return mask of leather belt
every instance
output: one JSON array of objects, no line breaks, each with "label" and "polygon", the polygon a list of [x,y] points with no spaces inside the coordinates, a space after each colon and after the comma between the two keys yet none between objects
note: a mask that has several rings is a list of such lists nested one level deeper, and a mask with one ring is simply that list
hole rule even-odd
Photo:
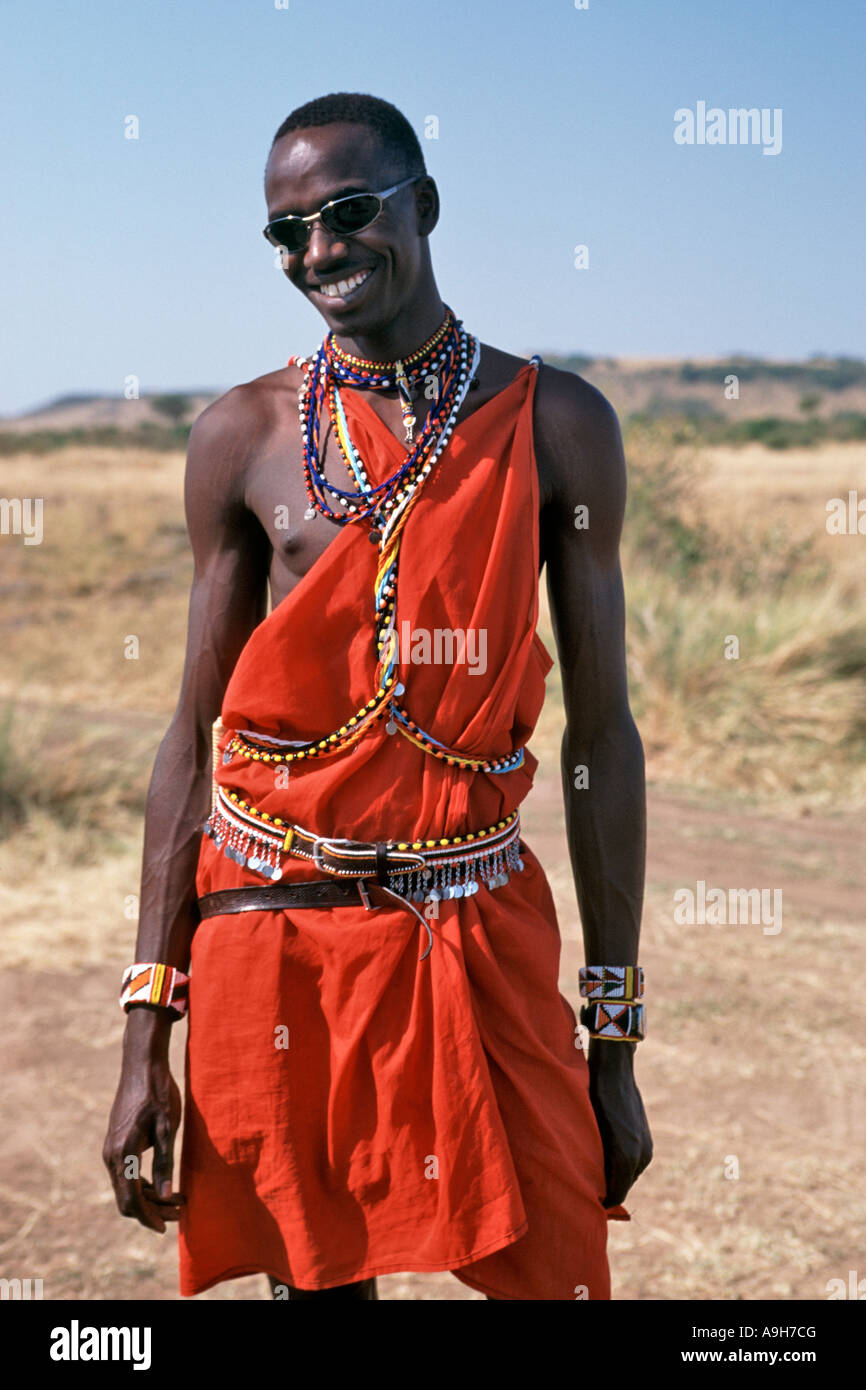
[{"label": "leather belt", "polygon": [[[370,912],[381,906],[396,905],[411,912],[423,926],[427,936],[427,946],[420,959],[425,960],[433,947],[433,936],[429,921],[409,902],[386,887],[381,887],[374,882],[366,883],[359,878],[349,882],[330,879],[303,883],[221,890],[206,894],[197,899],[201,920],[220,915],[256,910],[275,910],[296,908],[327,907],[362,903]],[[384,903],[374,900],[378,894],[384,894],[389,901]]]},{"label": "leather belt", "polygon": [[305,908],[320,908],[363,904],[369,911],[386,904],[372,901],[372,896],[377,892],[375,883],[368,884],[359,879],[348,881],[336,879],[328,879],[291,884],[257,885],[208,893],[197,899],[201,918],[257,910],[275,910]]}]

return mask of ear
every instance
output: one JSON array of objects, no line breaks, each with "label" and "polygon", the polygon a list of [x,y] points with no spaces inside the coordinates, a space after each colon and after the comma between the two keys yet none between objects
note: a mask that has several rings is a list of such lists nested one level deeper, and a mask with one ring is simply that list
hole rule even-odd
[{"label": "ear", "polygon": [[426,176],[415,185],[415,197],[418,233],[422,236],[429,236],[439,221],[440,203],[438,190],[434,180],[431,176]]}]

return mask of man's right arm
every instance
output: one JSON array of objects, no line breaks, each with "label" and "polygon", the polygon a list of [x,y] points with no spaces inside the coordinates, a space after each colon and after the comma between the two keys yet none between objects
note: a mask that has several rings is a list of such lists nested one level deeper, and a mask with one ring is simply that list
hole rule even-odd
[{"label": "man's right arm", "polygon": [[[248,420],[249,406],[237,389],[213,404],[197,420],[190,435],[185,484],[185,510],[194,559],[185,665],[177,708],[156,757],[147,798],[138,932],[134,960],[162,962],[188,972],[192,937],[198,922],[195,883],[202,828],[210,808],[212,755],[211,730],[239,654],[267,610],[268,539],[244,500],[248,466],[262,422]],[[103,1152],[121,1212],[163,1231],[165,1219],[177,1219],[177,1202],[159,1192],[171,1179],[173,1141],[180,1119],[180,1098],[167,1066],[172,1013],[152,1005],[133,1005],[129,1011],[124,1039],[122,1072]],[[154,1146],[154,1185],[127,1175],[129,1156]]]}]

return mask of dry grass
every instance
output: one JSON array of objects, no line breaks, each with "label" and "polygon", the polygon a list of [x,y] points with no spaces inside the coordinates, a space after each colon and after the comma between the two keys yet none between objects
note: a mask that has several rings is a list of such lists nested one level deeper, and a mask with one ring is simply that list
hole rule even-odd
[{"label": "dry grass", "polygon": [[[698,453],[672,446],[663,425],[628,437],[631,489],[625,544],[631,693],[653,781],[784,812],[857,807],[866,799],[866,625],[859,593],[864,537],[828,537],[824,524],[826,498],[866,489],[866,462],[856,445],[786,455],[755,448]],[[3,464],[6,495],[43,495],[45,538],[39,547],[4,537],[0,589],[7,598],[0,626],[5,658],[0,686],[0,833],[7,909],[6,960],[34,959],[25,882],[15,869],[40,859],[73,904],[89,901],[90,889],[75,876],[94,864],[111,879],[117,870],[118,928],[123,935],[122,900],[137,891],[135,855],[151,761],[175,700],[182,662],[191,561],[181,511],[183,456],[134,450],[69,450],[45,458],[17,455]],[[533,748],[555,778],[562,724],[561,695],[555,667]],[[61,937],[88,958],[103,929],[87,934],[86,915],[73,905]],[[739,660],[725,659],[725,639],[734,634],[740,642]],[[139,639],[139,659],[125,660],[125,643],[132,634]],[[541,631],[553,651],[545,609]]]},{"label": "dry grass", "polygon": [[[792,818],[790,812],[863,803],[863,623],[857,588],[865,538],[826,536],[823,503],[853,487],[866,494],[866,467],[858,449],[839,446],[802,456],[751,449],[675,454],[660,431],[629,440],[633,497],[625,551],[632,692],[652,779],[689,788],[688,800],[651,792],[649,872],[642,950],[655,1001],[637,1072],[655,1137],[655,1160],[627,1201],[635,1219],[609,1231],[616,1298],[825,1298],[826,1281],[857,1266],[863,1203],[862,1045],[857,1041],[857,999],[839,996],[837,979],[862,976],[862,857],[855,828],[838,817]],[[6,1273],[45,1275],[47,1298],[176,1298],[176,1247],[118,1218],[102,1174],[99,1151],[117,1071],[122,1018],[114,1002],[121,967],[129,960],[140,865],[141,811],[152,756],[175,699],[182,660],[190,563],[180,505],[183,460],[179,455],[69,450],[40,459],[21,456],[4,461],[4,493],[45,497],[45,541],[39,548],[0,540],[3,666],[0,688],[0,882],[3,886],[0,991],[9,1023],[7,1093],[0,1107],[0,1247]],[[574,1003],[582,954],[557,788],[561,703],[554,673],[534,745],[542,766],[524,820],[556,896],[564,942],[562,989]],[[696,881],[782,886],[785,930],[770,938],[749,926],[684,937],[672,921],[671,886]],[[381,1286],[385,1299],[476,1298],[447,1275],[394,1276]],[[261,1278],[219,1285],[207,1299],[264,1298]],[[740,638],[740,661],[725,661],[722,641],[733,632]],[[124,638],[139,637],[139,661],[124,660]],[[183,1034],[176,1029],[172,1066],[181,1074]],[[723,1175],[731,1154],[741,1165],[736,1182]],[[52,1147],[44,1142],[44,1114],[52,1114]],[[781,814],[758,816],[754,803]]]},{"label": "dry grass", "polygon": [[[825,502],[854,488],[866,496],[866,464],[857,445],[792,455],[757,449],[717,450],[705,455],[672,445],[661,427],[636,432],[628,439],[631,491],[623,551],[628,609],[628,652],[632,703],[647,752],[649,776],[658,781],[718,791],[784,809],[855,809],[866,801],[866,616],[861,598],[864,537],[827,535]],[[558,674],[552,671],[541,739],[557,738],[562,719]],[[547,619],[541,629],[550,646]]]},{"label": "dry grass", "polygon": [[[664,424],[632,431],[627,440],[632,487],[624,543],[631,691],[653,778],[799,805],[854,807],[866,798],[866,620],[859,594],[865,538],[827,536],[825,502],[854,488],[866,496],[866,461],[858,445],[781,453],[753,447],[698,452],[673,445]],[[4,493],[44,497],[44,542],[35,547],[4,537],[0,591],[6,601],[1,627],[5,661],[0,686],[0,781],[6,797],[5,828],[29,807],[57,812],[62,825],[139,809],[156,737],[173,709],[182,664],[191,563],[181,507],[183,456],[138,450],[69,448],[43,459],[21,454],[4,461]],[[556,671],[536,738],[541,748],[556,742],[563,715]],[[739,659],[725,658],[728,637],[739,640]],[[127,659],[128,638],[138,639],[138,658]]]},{"label": "dry grass", "polygon": [[[44,500],[44,539],[40,546],[25,546],[19,539],[3,538],[1,594],[5,600],[2,633],[5,657],[0,694],[26,708],[77,706],[114,715],[119,709],[169,715],[175,700],[183,658],[187,596],[192,567],[182,508],[183,456],[138,450],[84,450],[72,448],[47,457],[15,456],[3,461],[4,496],[41,496]],[[129,636],[138,637],[139,659],[125,657]]]},{"label": "dry grass", "polygon": [[[633,1222],[608,1232],[616,1299],[824,1299],[827,1281],[857,1267],[866,1206],[863,1161],[866,1115],[858,1101],[866,1050],[858,1037],[858,999],[839,996],[837,980],[862,975],[862,867],[855,835],[830,823],[733,816],[653,794],[650,803],[650,873],[641,952],[652,985],[650,1033],[638,1056],[638,1078],[655,1138],[655,1160],[627,1199]],[[70,867],[53,839],[40,867],[40,902],[29,874],[12,891],[9,919],[20,969],[0,971],[0,1006],[7,1003],[9,1072],[0,1108],[0,1249],[4,1272],[44,1276],[47,1298],[177,1298],[176,1246],[118,1218],[100,1165],[99,1150],[117,1073],[122,1018],[113,1001],[134,928],[123,916],[126,894],[137,889],[138,845],[101,862]],[[765,882],[769,874],[785,893],[784,931],[768,938],[756,927],[682,929],[673,923],[668,881]],[[553,886],[564,942],[561,990],[575,1004],[582,951],[564,848],[558,788],[542,777],[527,804],[526,832]],[[392,1276],[382,1281],[381,1296],[388,1300],[468,1299],[475,1296],[445,1274]],[[218,1300],[267,1298],[264,1280],[252,1278],[222,1283],[203,1297]],[[172,1040],[172,1073],[183,1075],[183,1029]],[[10,882],[9,841],[0,846],[0,874]],[[44,1115],[50,1107],[53,1143],[44,1145]]]}]

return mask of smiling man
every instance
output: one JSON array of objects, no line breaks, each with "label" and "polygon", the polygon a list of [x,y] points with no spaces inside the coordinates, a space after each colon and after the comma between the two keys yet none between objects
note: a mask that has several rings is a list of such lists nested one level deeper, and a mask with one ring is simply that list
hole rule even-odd
[{"label": "smiling man", "polygon": [[[633,1070],[634,1044],[643,1035],[642,972],[637,963],[645,839],[643,752],[627,703],[619,545],[626,479],[619,430],[610,405],[582,379],[483,345],[439,297],[429,251],[440,203],[412,128],[393,106],[369,96],[336,93],[299,107],[277,131],[266,167],[267,229],[287,279],[320,311],[328,331],[317,352],[231,391],[198,417],[190,439],[185,500],[195,561],[185,670],[176,713],[156,759],[147,810],[137,962],[124,976],[122,1001],[128,1013],[122,1071],[104,1150],[121,1212],[158,1231],[179,1220],[182,1295],[246,1273],[268,1273],[275,1297],[375,1299],[378,1274],[446,1270],[493,1300],[609,1299],[606,1228],[652,1153]],[[521,836],[519,811],[537,764],[526,746],[540,711],[551,659],[536,633],[540,567],[545,564],[567,714],[562,756],[566,823],[587,955],[581,983],[590,1048],[581,1051],[575,1013],[558,991],[560,936],[545,873]],[[168,1067],[169,1028],[189,1010],[181,1191],[171,1191],[181,1097]],[[409,630],[452,635],[418,660],[399,641]],[[452,659],[459,636],[486,652],[483,667]],[[140,1175],[140,1155],[154,1147],[153,1182]]]}]

